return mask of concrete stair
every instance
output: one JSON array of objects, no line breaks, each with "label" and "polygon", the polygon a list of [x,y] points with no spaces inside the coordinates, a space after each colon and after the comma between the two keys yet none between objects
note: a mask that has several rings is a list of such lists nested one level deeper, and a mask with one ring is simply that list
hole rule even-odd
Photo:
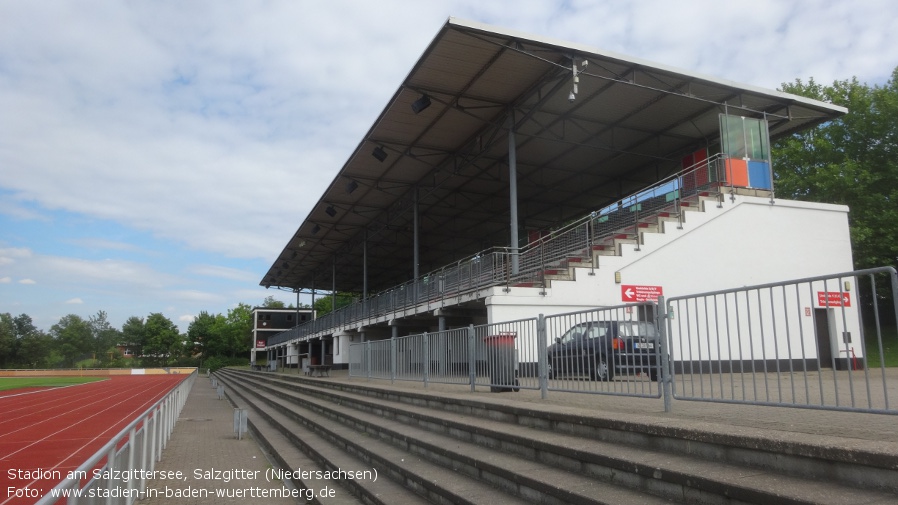
[{"label": "concrete stair", "polygon": [[[320,503],[373,503],[516,504],[520,503],[633,504],[685,503],[690,504],[833,504],[856,503],[882,504],[898,502],[898,469],[860,458],[829,455],[799,447],[770,447],[744,436],[711,436],[635,422],[628,423],[523,404],[494,404],[481,400],[285,375],[223,369],[215,373],[234,403],[249,409],[252,429],[272,454],[272,460],[285,469],[377,471],[377,479],[295,482],[300,487],[330,486],[338,490],[336,499]],[[889,483],[885,489],[870,489],[872,483]]]},{"label": "concrete stair", "polygon": [[537,273],[534,279],[523,282],[514,283],[513,287],[550,288],[553,281],[576,281],[575,272],[577,268],[598,268],[600,256],[623,256],[625,245],[644,245],[644,235],[650,233],[664,233],[667,227],[686,219],[686,212],[703,212],[706,205],[720,203],[721,193],[704,191],[683,200],[678,205],[674,203],[656,212],[640,217],[639,222],[631,226],[623,228],[614,233],[599,240],[587,250],[576,252],[570,257],[552,263],[544,270]]}]

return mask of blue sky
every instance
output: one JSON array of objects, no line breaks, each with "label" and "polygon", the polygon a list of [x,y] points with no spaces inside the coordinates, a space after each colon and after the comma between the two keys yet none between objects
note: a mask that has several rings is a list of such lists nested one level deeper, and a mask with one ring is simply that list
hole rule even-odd
[{"label": "blue sky", "polygon": [[0,312],[31,315],[38,327],[47,330],[67,313],[88,317],[103,309],[116,327],[132,316],[162,312],[184,330],[198,312],[224,313],[238,303],[260,304],[269,294],[290,304],[296,295],[260,287],[258,282],[449,15],[583,44],[718,77],[772,89],[798,78],[826,83],[855,76],[867,84],[882,84],[898,64],[898,46],[891,38],[898,30],[898,4],[890,0],[721,2],[715,1],[427,1],[160,1],[148,2],[85,0],[76,2],[0,0]]}]

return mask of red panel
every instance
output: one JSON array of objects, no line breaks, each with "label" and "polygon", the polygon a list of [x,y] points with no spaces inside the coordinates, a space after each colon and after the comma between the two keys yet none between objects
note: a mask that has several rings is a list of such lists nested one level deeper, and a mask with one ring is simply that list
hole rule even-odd
[{"label": "red panel", "polygon": [[726,179],[731,185],[741,187],[749,187],[747,163],[745,159],[727,159],[725,162]]}]

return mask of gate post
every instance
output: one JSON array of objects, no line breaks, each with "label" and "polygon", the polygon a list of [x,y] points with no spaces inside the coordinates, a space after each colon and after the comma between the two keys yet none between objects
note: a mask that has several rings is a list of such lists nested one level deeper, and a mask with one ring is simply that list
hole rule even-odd
[{"label": "gate post", "polygon": [[537,337],[538,371],[538,377],[541,399],[547,399],[548,381],[547,339],[546,322],[544,314],[539,314],[537,321]]},{"label": "gate post", "polygon": [[428,333],[426,332],[422,333],[423,346],[423,380],[425,388],[428,386],[429,378],[429,374],[431,363],[429,339]]},{"label": "gate post", "polygon": [[662,388],[662,394],[665,412],[671,412],[672,385],[671,368],[669,350],[671,347],[669,340],[669,317],[668,308],[664,296],[659,296],[657,302],[655,309],[656,326],[659,331],[659,336],[661,367],[660,383]]},{"label": "gate post", "polygon": [[371,357],[370,340],[365,342],[365,348],[364,346],[365,351],[366,377],[369,381],[371,378],[371,371],[372,367],[371,362]]},{"label": "gate post", "polygon": [[397,358],[397,354],[396,337],[394,336],[390,338],[390,374],[391,384],[395,383],[396,374]]},{"label": "gate post", "polygon": [[476,353],[475,336],[474,325],[470,324],[468,328],[468,358],[469,376],[471,392],[475,392],[476,374]]}]

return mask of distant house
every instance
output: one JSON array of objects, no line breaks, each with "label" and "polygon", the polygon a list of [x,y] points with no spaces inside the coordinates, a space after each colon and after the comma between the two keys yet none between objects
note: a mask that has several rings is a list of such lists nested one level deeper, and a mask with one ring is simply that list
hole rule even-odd
[{"label": "distant house", "polygon": [[255,349],[266,349],[269,337],[277,334],[313,319],[313,308],[283,308],[253,307],[253,347],[251,361],[255,363]]},{"label": "distant house", "polygon": [[117,351],[123,358],[128,359],[134,358],[136,354],[131,345],[127,344],[119,344],[115,346]]}]

